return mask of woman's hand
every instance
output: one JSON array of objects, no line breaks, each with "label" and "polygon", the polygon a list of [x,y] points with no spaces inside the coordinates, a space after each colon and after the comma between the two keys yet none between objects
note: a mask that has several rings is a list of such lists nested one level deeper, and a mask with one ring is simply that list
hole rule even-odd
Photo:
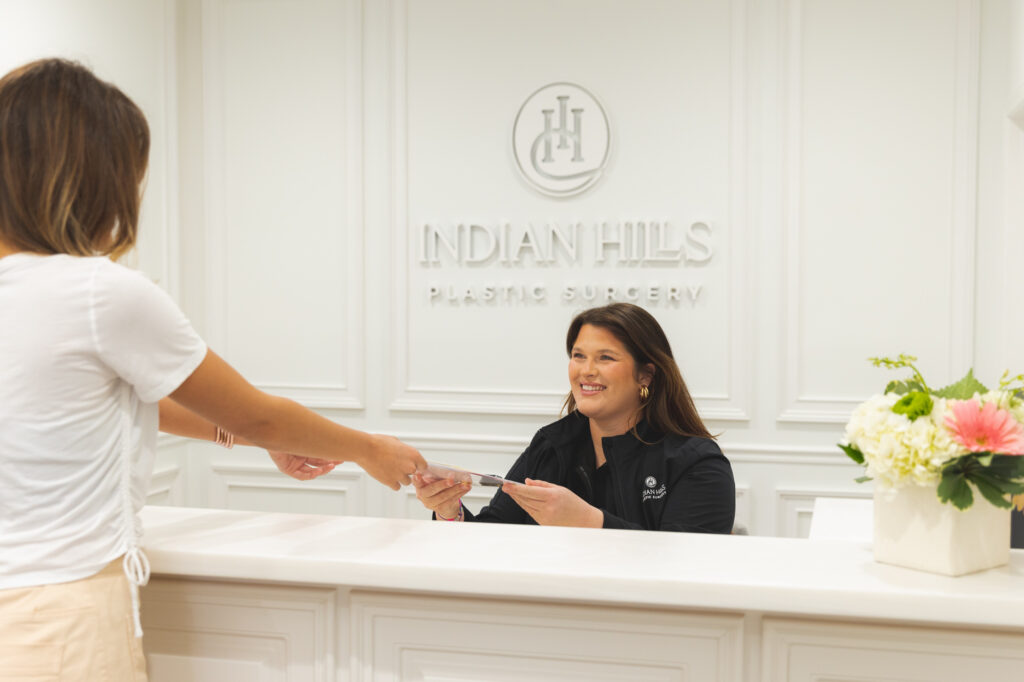
[{"label": "woman's hand", "polygon": [[457,482],[451,478],[435,480],[429,480],[420,474],[414,474],[413,479],[413,484],[416,490],[417,497],[426,508],[432,511],[439,517],[445,519],[453,519],[458,516],[461,505],[461,499],[470,489],[472,485],[468,482]]},{"label": "woman's hand", "polygon": [[527,478],[524,484],[506,482],[501,489],[513,498],[539,525],[601,528],[604,522],[603,511],[589,504],[567,488],[546,482]]},{"label": "woman's hand", "polygon": [[315,458],[305,457],[282,452],[267,451],[271,458],[280,471],[298,480],[311,480],[330,472],[335,468],[337,462]]},{"label": "woman's hand", "polygon": [[427,468],[427,463],[417,450],[393,437],[379,434],[370,434],[371,443],[367,451],[359,453],[352,459],[375,479],[394,490],[399,490],[401,486],[409,484],[413,473]]}]

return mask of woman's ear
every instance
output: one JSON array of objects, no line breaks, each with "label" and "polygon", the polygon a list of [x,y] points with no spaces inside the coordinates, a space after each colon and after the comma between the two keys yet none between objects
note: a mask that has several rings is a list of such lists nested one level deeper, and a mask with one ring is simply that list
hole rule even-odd
[{"label": "woman's ear", "polygon": [[648,386],[653,379],[656,372],[656,369],[653,363],[648,363],[641,367],[638,373],[638,378],[640,382]]}]

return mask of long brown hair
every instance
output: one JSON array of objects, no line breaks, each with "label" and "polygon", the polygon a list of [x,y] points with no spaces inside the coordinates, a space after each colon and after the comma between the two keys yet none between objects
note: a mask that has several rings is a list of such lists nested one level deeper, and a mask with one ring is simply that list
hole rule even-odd
[{"label": "long brown hair", "polygon": [[23,66],[0,78],[0,238],[13,248],[40,253],[63,253],[82,256],[109,255],[115,259],[135,246],[141,200],[141,183],[146,171],[150,142],[149,129],[142,111],[116,87],[100,80],[82,65],[62,59],[43,59]]},{"label": "long brown hair", "polygon": [[[714,438],[703,424],[674,358],[668,339],[656,319],[643,308],[629,303],[614,303],[605,306],[588,309],[578,314],[569,325],[566,341],[566,349],[570,357],[580,331],[585,324],[600,327],[614,335],[625,347],[634,361],[637,372],[650,363],[656,369],[649,385],[649,398],[641,404],[640,416],[662,433]],[[562,408],[571,413],[578,409],[571,390]]]}]

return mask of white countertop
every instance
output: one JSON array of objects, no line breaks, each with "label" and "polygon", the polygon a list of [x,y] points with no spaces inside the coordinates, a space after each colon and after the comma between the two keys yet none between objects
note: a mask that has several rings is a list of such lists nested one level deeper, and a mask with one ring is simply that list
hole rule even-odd
[{"label": "white countertop", "polygon": [[492,597],[658,607],[709,609],[1018,628],[1024,629],[1024,551],[1012,550],[1010,565],[972,575],[953,578],[874,563],[868,543],[857,542],[523,526],[249,512],[149,506],[141,512],[146,531],[143,542],[155,575],[279,582]]}]

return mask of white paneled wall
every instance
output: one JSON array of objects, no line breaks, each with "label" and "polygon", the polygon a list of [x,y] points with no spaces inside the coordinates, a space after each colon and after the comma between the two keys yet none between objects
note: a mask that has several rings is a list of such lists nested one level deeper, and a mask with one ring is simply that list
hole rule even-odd
[{"label": "white paneled wall", "polygon": [[177,171],[178,159],[178,104],[175,83],[178,53],[174,0],[151,0],[144,2],[113,0],[78,2],[74,0],[45,0],[29,3],[12,0],[0,0],[0,74],[35,59],[55,56],[79,61],[93,69],[99,77],[115,83],[144,110],[150,127],[151,151],[140,227],[139,250],[129,258],[174,295],[178,294],[180,274]]},{"label": "white paneled wall", "polygon": [[971,365],[976,224],[979,4],[969,1],[870,3],[852,1],[808,2],[783,2],[780,88],[781,225],[784,301],[783,358],[780,381],[784,394],[780,422],[844,424],[856,403],[883,386],[886,379],[865,370],[864,357],[912,349],[927,370],[957,379]]},{"label": "white paneled wall", "polygon": [[[360,42],[358,6],[348,2],[210,0],[201,6],[203,172],[206,179],[205,214],[208,229],[200,233],[208,258],[205,313],[209,343],[223,352],[250,380],[270,390],[320,408],[361,408],[363,264],[361,235]],[[303,337],[313,342],[296,344]]]},{"label": "white paneled wall", "polygon": [[[991,382],[1007,367],[1024,372],[1024,322],[1016,294],[1024,285],[1024,11],[1019,0],[688,0],[678,2],[565,0],[195,0],[20,3],[0,0],[0,65],[4,70],[39,54],[80,56],[140,101],[155,132],[139,265],[176,295],[205,338],[256,384],[309,405],[349,426],[402,436],[433,459],[492,472],[505,471],[539,426],[555,418],[565,389],[564,329],[576,310],[604,302],[603,289],[658,288],[662,295],[646,304],[666,328],[698,405],[733,462],[737,480],[737,520],[756,534],[804,535],[814,496],[870,496],[836,446],[851,408],[891,378],[864,361],[868,355],[914,352],[935,384],[957,379],[971,364]],[[301,485],[276,473],[262,453],[166,439],[150,499],[161,503],[394,516],[423,514],[407,491],[393,494],[346,465],[321,480]],[[612,145],[602,177],[577,197],[551,197],[535,190],[517,171],[511,131],[529,94],[552,82],[573,82],[592,92],[606,113]],[[644,222],[678,235],[698,222],[708,257],[662,262],[637,257],[631,242],[602,247],[598,234]],[[459,226],[512,240],[504,255],[475,259],[472,232],[466,252],[427,257],[425,234],[458,235]],[[579,232],[579,254],[544,250],[552,229]],[[512,293],[485,301],[479,294],[489,286]],[[697,295],[666,300],[670,285]]]}]

